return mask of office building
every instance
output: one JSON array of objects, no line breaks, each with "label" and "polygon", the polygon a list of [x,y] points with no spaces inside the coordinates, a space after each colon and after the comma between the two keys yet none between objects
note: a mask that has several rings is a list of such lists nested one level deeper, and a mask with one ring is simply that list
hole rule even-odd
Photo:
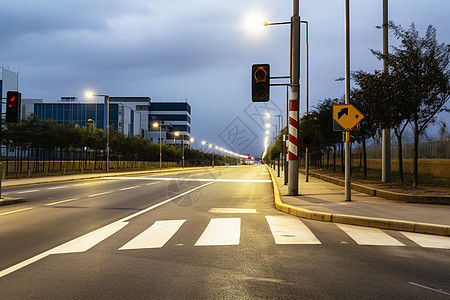
[{"label": "office building", "polygon": [[[140,113],[141,133],[142,136],[148,139],[153,143],[159,143],[161,134],[161,143],[181,145],[183,138],[183,143],[190,146],[191,130],[191,106],[186,102],[153,102],[150,97],[110,97],[110,103],[122,103]],[[153,127],[154,122],[155,123],[161,124],[161,132],[159,127]],[[178,131],[180,135],[177,138],[174,133]]]}]

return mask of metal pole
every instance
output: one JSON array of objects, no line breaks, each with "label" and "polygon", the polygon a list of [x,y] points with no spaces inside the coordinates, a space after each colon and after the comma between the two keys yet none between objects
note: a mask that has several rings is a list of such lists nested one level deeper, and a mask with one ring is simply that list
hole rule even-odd
[{"label": "metal pole", "polygon": [[[382,131],[382,182],[391,182],[391,164],[390,141],[390,128],[383,128]],[[388,74],[388,68],[387,63],[385,57],[388,53],[388,0],[383,0],[383,27],[382,25],[383,31],[383,73]]]},{"label": "metal pole", "polygon": [[110,134],[109,125],[109,119],[110,111],[109,100],[109,96],[105,96],[105,99],[107,103],[107,129],[106,127],[107,133],[107,156],[106,171],[108,174],[109,170],[109,163],[110,155],[109,138],[109,132]]},{"label": "metal pole", "polygon": [[[306,21],[301,21],[301,22],[306,24],[306,112],[307,120],[308,122],[309,114],[309,31],[308,22]],[[309,182],[309,151],[308,147],[306,147],[305,152],[305,164],[306,182]]]},{"label": "metal pole", "polygon": [[162,143],[161,128],[161,124],[159,124],[160,134],[160,141],[159,139],[160,145],[160,171],[162,171]]},{"label": "metal pole", "polygon": [[[288,183],[288,151],[287,147],[288,143],[288,135],[283,135],[283,139],[284,143],[283,145],[285,152],[285,159],[284,178],[284,185],[287,185]],[[286,118],[287,126],[287,130],[289,130],[289,86],[287,86],[286,89],[286,112],[287,116]]]},{"label": "metal pole", "polygon": [[180,135],[182,138],[182,168],[184,168],[184,135]]},{"label": "metal pole", "polygon": [[[349,12],[349,0],[345,0],[345,104],[349,104],[350,92],[350,35]],[[351,165],[350,156],[350,133],[347,131],[345,135],[345,201],[351,201],[351,193],[350,170]]]},{"label": "metal pole", "polygon": [[291,18],[291,57],[290,62],[291,68],[290,73],[291,89],[289,107],[289,166],[288,195],[298,195],[298,178],[299,172],[298,149],[298,128],[299,106],[299,69],[300,61],[299,57],[300,51],[299,47],[300,33],[299,1],[300,0],[293,0],[293,15]]}]

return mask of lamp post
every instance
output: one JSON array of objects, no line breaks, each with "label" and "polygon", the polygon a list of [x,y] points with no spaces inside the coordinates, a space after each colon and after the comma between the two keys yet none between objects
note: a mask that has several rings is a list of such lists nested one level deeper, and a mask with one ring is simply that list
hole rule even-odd
[{"label": "lamp post", "polygon": [[[180,132],[178,131],[177,130],[174,134],[174,143],[176,148],[176,137],[179,136],[180,136]],[[184,148],[183,146],[182,161],[182,166],[184,169]]]},{"label": "lamp post", "polygon": [[161,128],[161,124],[160,124],[156,122],[154,124],[153,122],[153,127],[159,127],[159,145],[160,151],[159,155],[160,161],[160,171],[162,171],[162,145]]},{"label": "lamp post", "polygon": [[95,120],[91,119],[88,119],[87,122],[93,122],[93,129],[97,128],[96,127],[96,125]]},{"label": "lamp post", "polygon": [[92,97],[96,97],[96,96],[100,97],[104,97],[104,104],[106,104],[106,136],[107,140],[106,151],[107,152],[106,157],[107,161],[106,166],[106,171],[108,174],[109,170],[109,159],[110,155],[109,138],[109,114],[110,116],[109,109],[109,95],[101,95],[93,93],[88,93],[85,95]]}]

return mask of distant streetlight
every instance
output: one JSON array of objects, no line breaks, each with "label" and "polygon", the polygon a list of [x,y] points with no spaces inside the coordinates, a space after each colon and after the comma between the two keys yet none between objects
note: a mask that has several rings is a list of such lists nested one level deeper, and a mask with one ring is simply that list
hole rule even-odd
[{"label": "distant streetlight", "polygon": [[110,99],[109,95],[96,95],[96,94],[92,92],[85,93],[87,94],[85,95],[89,97],[93,97],[97,96],[100,97],[104,97],[104,103],[105,103],[107,107],[106,128],[106,132],[107,142],[106,149],[107,153],[106,158],[107,159],[106,166],[106,171],[108,174],[109,170],[109,160],[110,156],[109,137],[109,116],[110,112],[109,105],[109,99]]},{"label": "distant streetlight", "polygon": [[93,131],[96,127],[96,125],[95,120],[91,119],[88,119],[87,122],[93,122]]},{"label": "distant streetlight", "polygon": [[162,171],[162,145],[161,128],[161,124],[157,123],[159,122],[154,122],[156,123],[153,123],[153,127],[159,127],[159,142],[160,154],[159,152],[160,160],[160,171]]}]

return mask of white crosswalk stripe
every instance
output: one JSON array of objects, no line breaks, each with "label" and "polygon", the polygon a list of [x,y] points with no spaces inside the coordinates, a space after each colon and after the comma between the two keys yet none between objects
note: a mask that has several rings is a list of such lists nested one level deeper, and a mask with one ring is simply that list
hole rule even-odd
[{"label": "white crosswalk stripe", "polygon": [[210,222],[203,233],[198,240],[194,246],[202,246],[225,245],[238,245],[240,240],[240,232],[241,218],[216,218],[210,220]]},{"label": "white crosswalk stripe", "polygon": [[287,216],[265,216],[274,237],[276,244],[321,244],[321,243],[310,230],[307,226],[302,223],[298,218]]},{"label": "white crosswalk stripe", "polygon": [[156,221],[153,225],[130,241],[118,250],[140,249],[151,248],[159,248],[163,247],[172,236],[176,233],[186,220],[169,220],[165,221]]},{"label": "white crosswalk stripe", "polygon": [[[298,217],[278,215],[276,216],[265,216],[275,243],[279,244],[318,245],[322,243],[308,227]],[[188,226],[188,219],[178,220],[159,220],[118,249],[121,250],[162,248],[180,229],[183,225]],[[241,218],[212,218],[194,245],[199,246],[210,246],[239,245],[241,233]],[[382,246],[406,246],[404,244],[381,229],[335,223],[335,225],[359,245]],[[116,233],[130,222],[115,222],[53,249],[50,254],[84,252]],[[429,248],[450,249],[450,237],[438,236],[406,232],[400,232],[407,238],[421,247]]]},{"label": "white crosswalk stripe", "polygon": [[357,226],[336,223],[336,225],[351,237],[357,244],[361,245],[384,246],[406,246],[400,242],[381,230],[377,228],[372,228]]},{"label": "white crosswalk stripe", "polygon": [[450,249],[450,237],[432,235],[408,232],[400,232],[408,238],[422,247],[427,248],[431,248]]}]

